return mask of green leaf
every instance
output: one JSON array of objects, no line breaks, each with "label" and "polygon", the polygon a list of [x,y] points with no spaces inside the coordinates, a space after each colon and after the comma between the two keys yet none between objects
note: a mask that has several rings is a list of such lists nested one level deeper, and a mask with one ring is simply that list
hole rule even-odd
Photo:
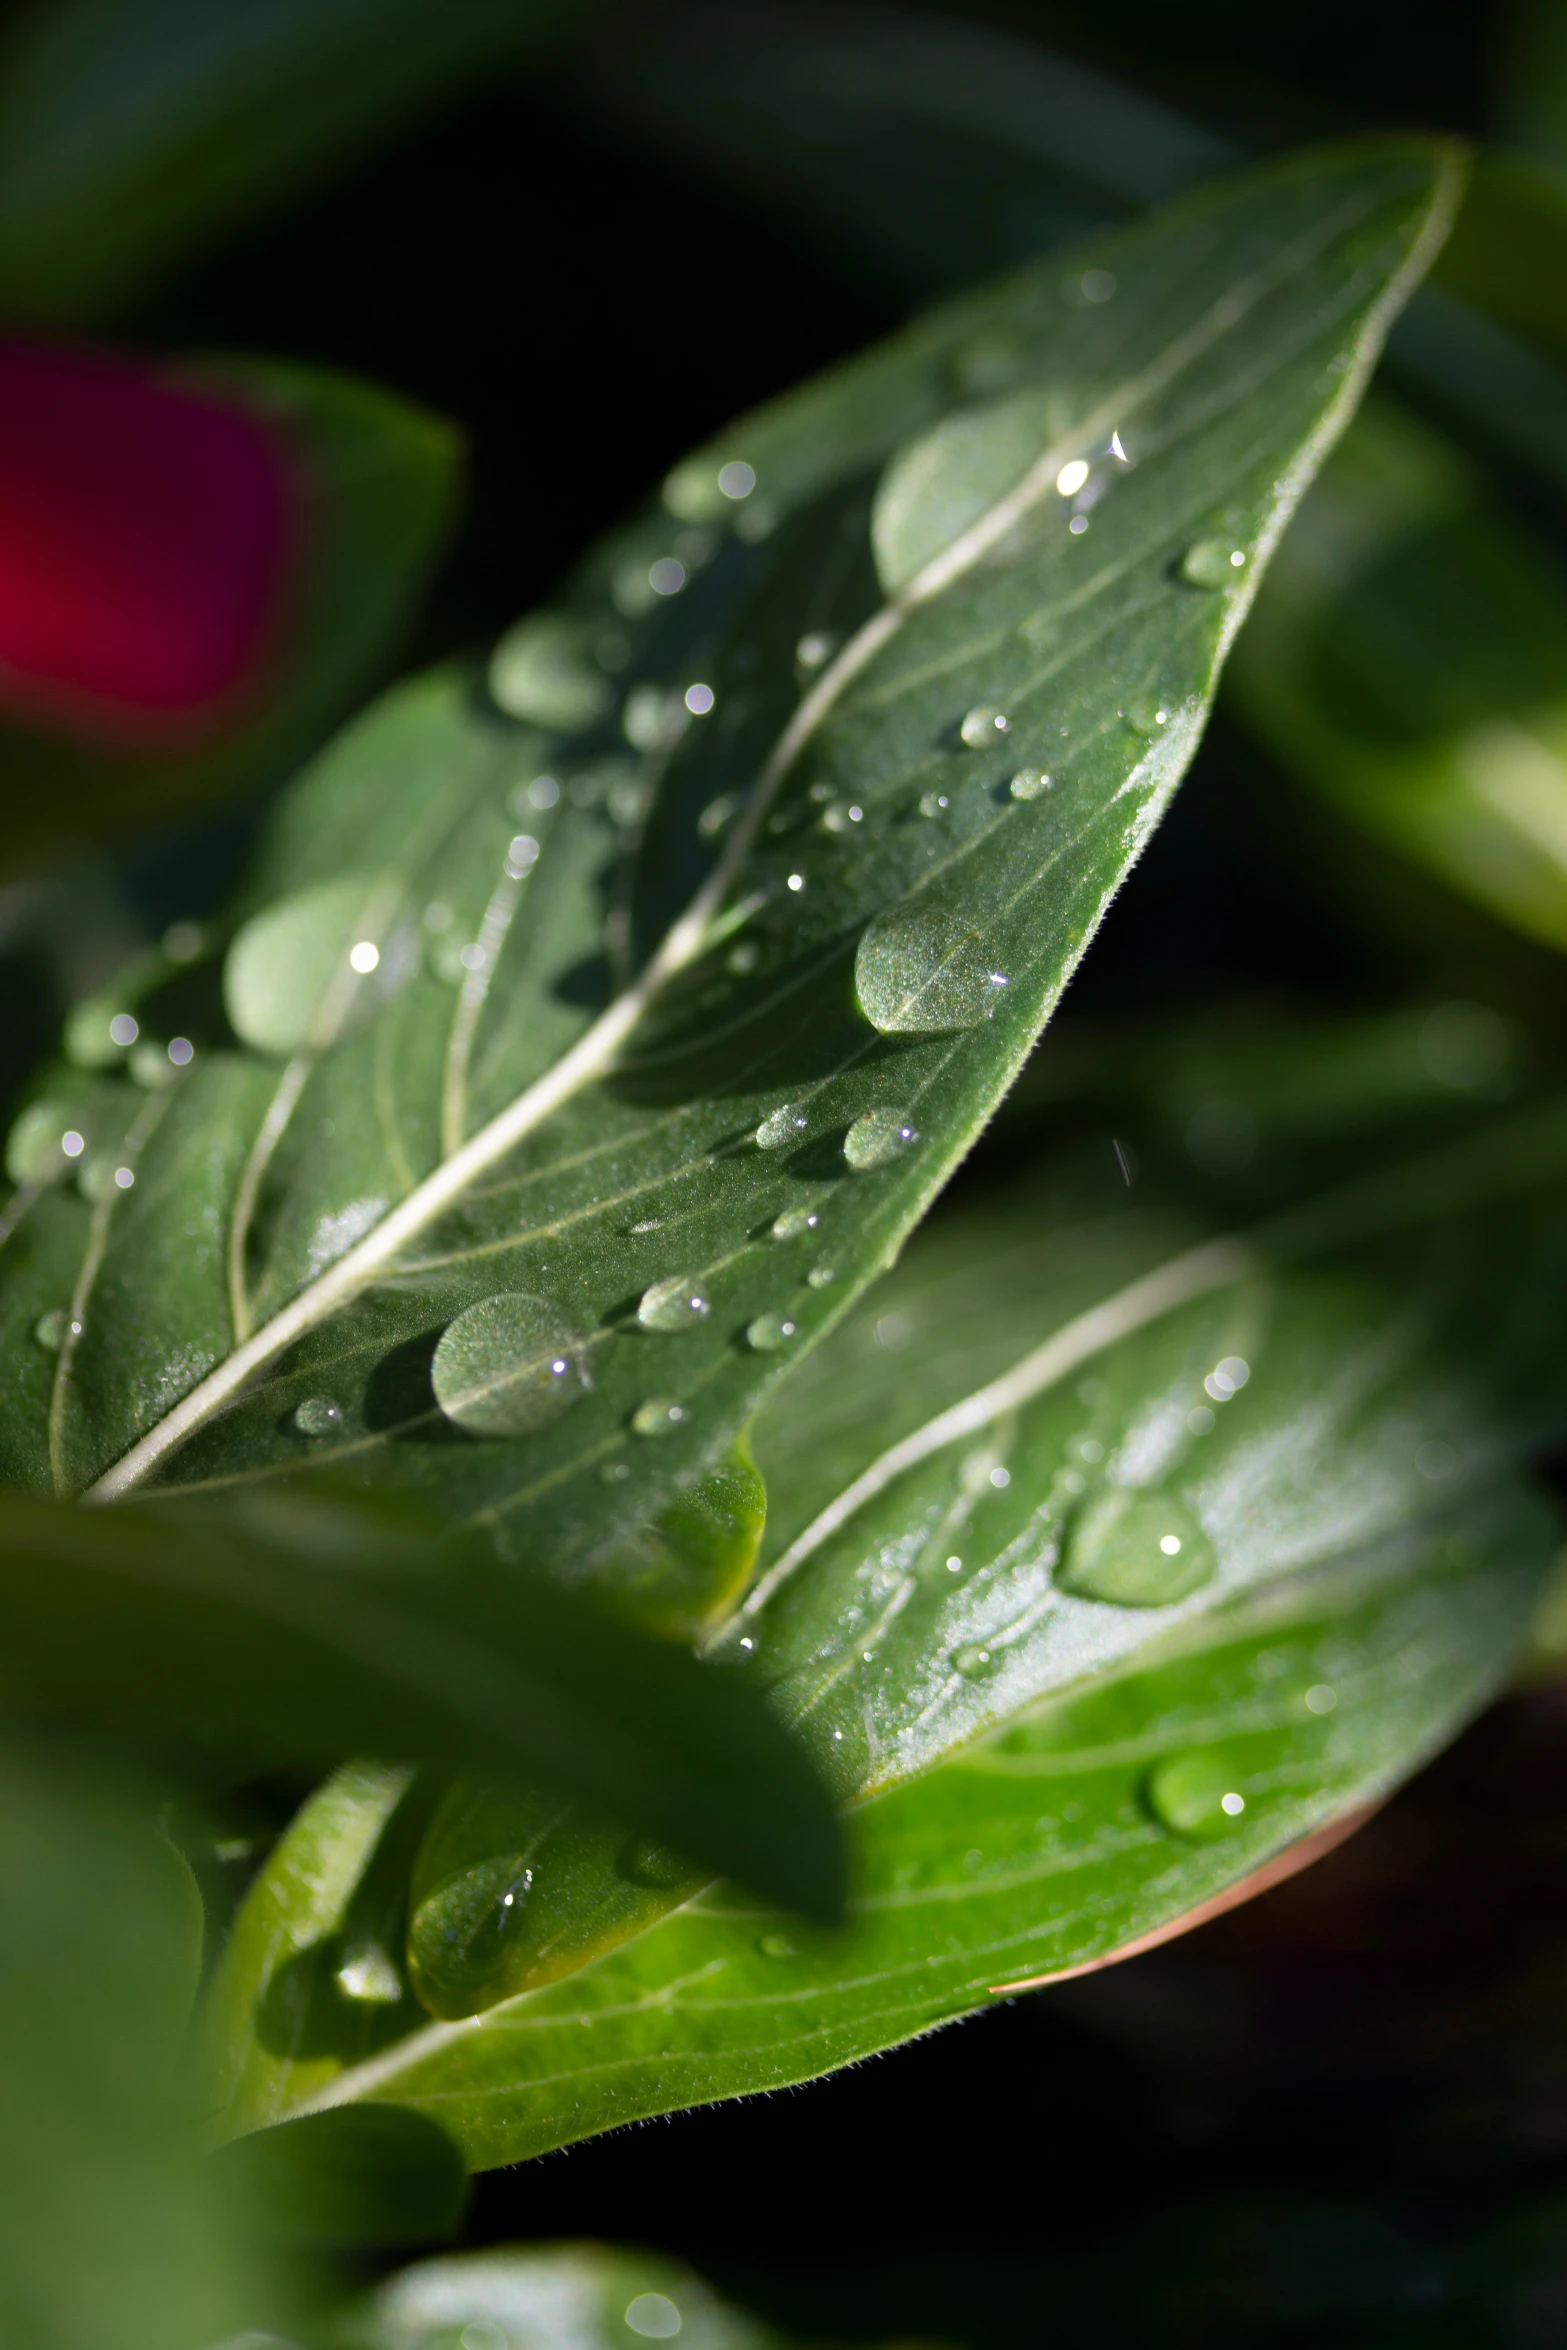
[{"label": "green leaf", "polygon": [[11,27],[0,65],[0,310],[35,319],[79,323],[119,315],[161,281],[247,224],[340,172],[398,132],[451,103],[481,71],[525,56],[565,11],[545,0],[232,0],[216,11],[194,0],[42,0]]},{"label": "green leaf", "polygon": [[626,1813],[645,1828],[824,1917],[838,1908],[838,1849],[827,1805],[808,1767],[762,1703],[732,1675],[641,1636],[534,1580],[502,1575],[478,1546],[439,1545],[386,1510],[271,1488],[225,1508],[186,1504],[107,1513],[0,1496],[0,1589],[7,1629],[3,1684],[11,1705],[156,1734],[205,1733],[243,1754],[331,1761],[356,1751],[539,1777]]},{"label": "green leaf", "polygon": [[[1290,1847],[1384,1793],[1448,1737],[1512,1671],[1558,1537],[1556,1515],[1516,1482],[1513,1463],[1562,1427],[1560,1198],[1567,1130],[1555,1104],[1388,1169],[1273,1221],[1254,1241],[1196,1238],[1190,1208],[1094,1210],[1079,1184],[941,1223],[757,1424],[757,1454],[791,1506],[756,1584],[715,1640],[799,1729],[847,1806],[852,1895],[841,1936],[798,1927],[688,1873],[639,1870],[599,1817],[467,1794],[424,1825],[410,1889],[410,1973],[437,2020],[410,2032],[406,2014],[367,2051],[234,2044],[251,2089],[229,2124],[376,2097],[430,2111],[479,2165],[509,2161],[638,2115],[807,2078],[978,2006],[999,1987],[1088,1965],[1170,1929]],[[403,1882],[416,1822],[371,1793],[347,1814],[356,1859],[292,1947],[340,1938],[357,1884]],[[229,1980],[229,2030],[271,1997],[259,1944]],[[285,1867],[257,1881],[258,1913],[292,1914]]]},{"label": "green leaf", "polygon": [[[671,474],[662,503],[591,560],[561,610],[609,708],[569,739],[531,725],[532,637],[502,647],[494,677],[511,719],[458,674],[417,681],[374,709],[290,796],[270,837],[225,974],[236,1053],[207,1031],[185,1076],[135,1112],[91,1201],[55,1185],[18,1217],[14,1323],[65,1310],[47,1408],[22,1411],[11,1474],[106,1500],[160,1479],[205,1485],[324,1467],[393,1485],[489,1530],[505,1553],[614,1586],[624,1540],[718,1466],[756,1406],[900,1246],[1013,1077],[1192,750],[1222,656],[1291,505],[1348,412],[1389,315],[1441,232],[1452,167],[1402,142],[1305,157],[1232,184],[1061,264],[978,294],[741,426]],[[872,506],[883,548],[954,538],[888,601],[871,576]],[[960,468],[916,454],[959,430]],[[560,632],[545,665],[556,710]]]},{"label": "green leaf", "polygon": [[297,503],[297,576],[292,600],[264,687],[213,742],[179,754],[116,753],[10,729],[3,737],[8,785],[0,845],[0,870],[15,871],[46,854],[83,848],[276,779],[310,751],[385,662],[446,540],[461,483],[461,448],[451,426],[397,396],[347,377],[274,360],[223,358],[188,366],[189,377],[253,410],[277,435],[290,459]]},{"label": "green leaf", "polygon": [[192,1971],[199,1958],[200,1914],[187,1872],[127,1795],[70,1762],[12,1747],[0,1755],[0,2059],[6,2086],[0,2110],[0,2336],[34,2350],[200,2350],[245,2321],[249,2280],[198,2157],[194,2105],[180,2059]]},{"label": "green leaf", "polygon": [[686,2350],[780,2350],[780,2337],[724,2301],[692,2270],[658,2255],[597,2245],[543,2245],[498,2248],[419,2263],[390,2277],[319,2337],[320,2350],[455,2350],[467,2329],[471,2342],[570,2343],[573,2350],[624,2350],[628,2340],[678,2338]]},{"label": "green leaf", "polygon": [[1493,496],[1453,449],[1385,401],[1362,413],[1323,474],[1277,561],[1231,675],[1231,690],[1243,712],[1280,761],[1329,797],[1341,812],[1516,928],[1556,949],[1567,945],[1567,836],[1559,815],[1567,790],[1567,587],[1558,568],[1497,510]]}]

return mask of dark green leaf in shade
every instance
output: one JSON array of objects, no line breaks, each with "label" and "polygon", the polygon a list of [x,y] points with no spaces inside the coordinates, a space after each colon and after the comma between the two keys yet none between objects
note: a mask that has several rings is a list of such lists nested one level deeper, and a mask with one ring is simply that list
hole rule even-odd
[{"label": "dark green leaf in shade", "polygon": [[453,102],[480,73],[520,62],[568,12],[553,0],[226,0],[215,10],[196,0],[35,0],[9,24],[0,67],[0,310],[31,319],[76,325],[118,316],[166,277],[257,218],[291,203],[398,133]]},{"label": "dark green leaf in shade", "polygon": [[[47,1402],[12,1434],[17,1477],[110,1499],[158,1480],[213,1486],[320,1468],[388,1483],[491,1532],[503,1552],[624,1588],[625,1540],[720,1466],[748,1416],[899,1247],[1010,1082],[1191,754],[1222,657],[1288,513],[1352,406],[1387,319],[1439,239],[1453,180],[1444,156],[1400,141],[1296,158],[961,303],[741,425],[671,473],[660,503],[586,564],[549,638],[502,645],[492,681],[506,711],[457,674],[415,681],[371,711],[290,794],[269,836],[227,964],[226,1013],[248,1050],[207,1050],[145,1112],[99,1199],[48,1192],[9,1291],[18,1326],[67,1311]],[[549,732],[571,658],[609,706],[573,736]],[[67,1295],[49,1289],[67,1219],[83,1252]]]},{"label": "dark green leaf in shade", "polygon": [[355,379],[277,360],[223,357],[181,367],[185,378],[251,409],[276,433],[288,457],[295,499],[294,577],[265,673],[208,741],[179,751],[116,752],[11,728],[3,734],[8,789],[0,835],[0,871],[12,873],[43,856],[76,850],[277,780],[316,746],[385,664],[446,539],[461,482],[461,446],[451,426],[399,397]]},{"label": "dark green leaf in shade", "polygon": [[218,2187],[230,2206],[236,2231],[269,2245],[324,2247],[411,2246],[450,2238],[459,2230],[467,2197],[467,2173],[457,2148],[434,2121],[391,2105],[364,2104],[285,2123],[220,2149],[215,2159]]},{"label": "dark green leaf in shade", "polygon": [[839,1849],[828,1805],[799,1750],[741,1678],[638,1634],[539,1581],[499,1572],[485,1552],[440,1545],[385,1509],[272,1487],[226,1508],[180,1505],[97,1512],[9,1495],[0,1499],[0,1599],[8,1632],[0,1689],[13,1707],[159,1735],[194,1732],[261,1759],[333,1760],[357,1751],[494,1770],[582,1793],[821,1917],[838,1907]]}]

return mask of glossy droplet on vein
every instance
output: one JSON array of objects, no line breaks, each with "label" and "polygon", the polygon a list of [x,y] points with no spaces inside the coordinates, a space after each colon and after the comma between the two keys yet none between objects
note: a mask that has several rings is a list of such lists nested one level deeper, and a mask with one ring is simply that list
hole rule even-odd
[{"label": "glossy droplet on vein", "polygon": [[495,1295],[463,1311],[446,1329],[432,1359],[431,1378],[436,1400],[447,1417],[473,1435],[498,1439],[532,1434],[550,1425],[592,1385],[586,1365],[586,1336],[553,1301],[526,1292]]}]

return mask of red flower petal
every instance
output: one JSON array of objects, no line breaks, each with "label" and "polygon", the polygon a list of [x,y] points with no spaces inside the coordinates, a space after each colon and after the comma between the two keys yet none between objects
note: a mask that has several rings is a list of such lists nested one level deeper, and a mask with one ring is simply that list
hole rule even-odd
[{"label": "red flower petal", "polygon": [[284,582],[289,540],[289,486],[283,452],[248,412],[113,357],[0,340],[0,710],[46,714],[126,739],[185,730],[213,712],[253,671],[269,636]]}]

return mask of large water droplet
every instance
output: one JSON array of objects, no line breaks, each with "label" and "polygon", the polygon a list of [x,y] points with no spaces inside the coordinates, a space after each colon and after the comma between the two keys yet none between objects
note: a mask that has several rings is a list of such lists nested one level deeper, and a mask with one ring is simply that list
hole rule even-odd
[{"label": "large water droplet", "polygon": [[1155,1607],[1168,1605],[1206,1584],[1217,1570],[1215,1548],[1190,1508],[1178,1498],[1156,1492],[1112,1487],[1100,1494],[1080,1512],[1070,1532],[1064,1562],[1056,1576],[1057,1586],[1078,1596],[1121,1606]]},{"label": "large water droplet", "polygon": [[690,1327],[710,1313],[710,1302],[701,1284],[692,1276],[676,1275],[650,1286],[640,1299],[637,1318],[644,1328],[660,1332],[677,1332]]},{"label": "large water droplet", "polygon": [[975,932],[960,917],[925,899],[890,906],[872,920],[861,939],[856,957],[855,984],[859,1007],[875,1027],[885,1033],[933,1033],[973,1028],[991,1014],[1009,983]]},{"label": "large water droplet", "polygon": [[970,748],[981,748],[995,744],[1010,731],[1010,721],[1005,711],[997,706],[988,704],[974,707],[964,716],[959,729],[963,743]]},{"label": "large water droplet", "polygon": [[632,1414],[630,1425],[633,1433],[644,1438],[658,1438],[673,1434],[688,1422],[689,1415],[685,1407],[675,1399],[659,1397],[647,1399]]},{"label": "large water droplet", "polygon": [[1021,802],[1031,801],[1041,796],[1052,788],[1052,777],[1047,771],[1036,767],[1020,769],[1011,779],[1008,787],[1011,799]]},{"label": "large water droplet", "polygon": [[360,990],[371,983],[356,973],[349,955],[366,942],[365,909],[375,887],[365,876],[346,876],[305,889],[268,907],[240,928],[229,949],[224,968],[224,1002],[232,1026],[243,1041],[259,1051],[282,1056],[329,1040],[317,1026],[336,1026]]},{"label": "large water droplet", "polygon": [[333,1399],[323,1396],[313,1396],[302,1400],[295,1410],[293,1416],[294,1425],[299,1433],[309,1438],[320,1438],[336,1432],[344,1425],[343,1407]]},{"label": "large water droplet", "polygon": [[584,1360],[585,1337],[550,1299],[520,1293],[495,1295],[463,1311],[446,1329],[432,1359],[431,1379],[437,1401],[447,1417],[475,1436],[497,1438],[527,1435],[550,1425],[591,1385]]},{"label": "large water droplet", "polygon": [[796,1140],[806,1131],[809,1122],[808,1113],[800,1104],[786,1103],[773,1112],[760,1123],[755,1132],[756,1145],[763,1150],[779,1149]]},{"label": "large water droplet", "polygon": [[1245,550],[1236,547],[1227,539],[1212,538],[1199,541],[1187,550],[1181,565],[1182,577],[1192,585],[1212,589],[1235,586],[1243,573],[1247,559]]},{"label": "large water droplet", "polygon": [[778,1351],[790,1344],[797,1334],[797,1324],[793,1319],[779,1312],[768,1312],[757,1317],[748,1325],[747,1336],[751,1348],[761,1352]]},{"label": "large water droplet", "polygon": [[512,718],[553,730],[570,733],[588,726],[608,709],[611,691],[591,658],[586,625],[561,615],[542,613],[526,617],[502,638],[490,660],[489,687],[496,704]]},{"label": "large water droplet", "polygon": [[1151,1770],[1144,1790],[1150,1808],[1165,1827],[1190,1838],[1216,1839],[1234,1834],[1246,1821],[1249,1808],[1234,1765],[1219,1752],[1201,1751],[1166,1758]]},{"label": "large water droplet", "polygon": [[890,1108],[876,1108],[863,1113],[848,1127],[843,1146],[845,1159],[853,1173],[868,1173],[892,1164],[905,1155],[919,1140],[918,1131],[904,1111]]}]

